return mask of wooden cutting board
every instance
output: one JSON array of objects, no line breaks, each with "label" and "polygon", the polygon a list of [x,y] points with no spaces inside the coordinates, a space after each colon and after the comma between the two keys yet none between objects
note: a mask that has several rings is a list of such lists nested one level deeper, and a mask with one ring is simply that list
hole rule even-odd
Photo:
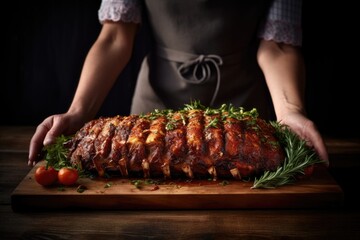
[{"label": "wooden cutting board", "polygon": [[[161,181],[157,183],[140,182],[138,189],[130,179],[115,178],[109,179],[98,179],[80,178],[75,186],[69,187],[54,186],[50,187],[44,187],[35,182],[34,175],[35,169],[42,163],[38,163],[19,184],[13,192],[11,198],[13,211],[26,211],[60,209],[175,209],[229,209],[272,208],[322,208],[337,207],[343,205],[343,191],[325,168],[316,168],[311,178],[299,180],[295,184],[279,187],[275,189],[251,189],[252,182],[232,181],[225,182],[221,180],[216,181],[202,180],[173,180]],[[86,190],[81,193],[77,191],[79,185],[85,186]]]}]

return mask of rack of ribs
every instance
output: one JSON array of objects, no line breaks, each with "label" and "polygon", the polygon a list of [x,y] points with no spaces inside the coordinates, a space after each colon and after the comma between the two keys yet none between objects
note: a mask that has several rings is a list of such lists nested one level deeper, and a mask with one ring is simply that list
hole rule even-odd
[{"label": "rack of ribs", "polygon": [[138,115],[107,117],[102,117],[86,123],[74,136],[70,141],[69,158],[72,164],[79,165],[83,169],[95,172],[100,176],[104,176],[108,172],[116,172],[123,177],[166,178],[211,178],[215,180],[219,178],[225,178],[245,179],[260,175],[265,171],[272,171],[282,164],[285,158],[284,151],[276,136],[274,127],[268,122],[258,117],[255,111],[244,112],[241,108],[216,110],[190,108],[177,111],[167,110],[159,110],[143,115]]}]

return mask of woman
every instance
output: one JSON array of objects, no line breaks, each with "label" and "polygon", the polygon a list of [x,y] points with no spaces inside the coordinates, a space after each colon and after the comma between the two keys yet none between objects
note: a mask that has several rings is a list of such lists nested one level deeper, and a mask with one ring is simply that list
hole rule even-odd
[{"label": "woman", "polygon": [[242,106],[246,109],[257,108],[261,117],[272,120],[274,112],[277,120],[288,126],[315,148],[321,158],[328,164],[328,155],[322,138],[313,122],[306,117],[304,102],[305,76],[304,64],[299,49],[301,45],[301,1],[295,0],[253,1],[177,0],[170,1],[160,0],[133,1],[129,0],[103,0],[99,12],[99,18],[103,25],[100,35],[89,52],[84,64],[78,87],[71,106],[66,113],[54,115],[47,118],[38,126],[30,144],[29,165],[34,165],[41,147],[50,143],[60,134],[72,134],[96,115],[103,101],[116,79],[131,57],[134,40],[139,27],[146,23],[150,26],[153,42],[152,49],[144,60],[139,75],[131,109],[132,113],[141,113],[150,111],[156,108],[171,108],[175,109],[192,100],[200,100],[203,105],[216,107],[224,103],[231,103],[237,106]]}]

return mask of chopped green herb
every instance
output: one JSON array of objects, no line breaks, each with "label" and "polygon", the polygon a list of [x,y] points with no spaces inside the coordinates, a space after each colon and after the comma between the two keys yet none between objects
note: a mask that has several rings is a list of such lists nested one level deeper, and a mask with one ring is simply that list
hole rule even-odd
[{"label": "chopped green herb", "polygon": [[66,148],[66,145],[71,138],[71,136],[66,136],[62,135],[58,137],[57,136],[55,143],[48,145],[43,148],[43,150],[45,153],[45,160],[48,166],[46,167],[51,166],[57,170],[59,170],[63,167],[73,167],[71,163],[68,158],[68,152],[69,150],[67,146]]},{"label": "chopped green herb", "polygon": [[77,188],[77,192],[79,193],[83,193],[86,189],[87,191],[87,187],[83,185],[79,185]]},{"label": "chopped green herb", "polygon": [[223,180],[223,181],[219,183],[219,185],[224,186],[228,185],[231,183],[229,181],[225,180]]},{"label": "chopped green herb", "polygon": [[165,128],[167,131],[172,130],[175,128],[175,122],[174,122],[170,120],[171,121],[168,121],[165,127]]},{"label": "chopped green herb", "polygon": [[219,121],[219,118],[216,117],[212,119],[207,126],[204,127],[207,128],[211,128],[209,127],[217,128],[217,125]]},{"label": "chopped green herb", "polygon": [[144,182],[143,180],[132,180],[131,183],[132,184],[138,189],[141,189]]}]

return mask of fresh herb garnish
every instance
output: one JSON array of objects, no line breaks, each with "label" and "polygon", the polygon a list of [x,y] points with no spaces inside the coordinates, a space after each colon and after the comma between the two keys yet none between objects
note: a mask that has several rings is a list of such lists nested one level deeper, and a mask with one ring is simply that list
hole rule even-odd
[{"label": "fresh herb garnish", "polygon": [[307,145],[305,140],[300,139],[298,135],[291,131],[288,127],[281,124],[277,122],[270,122],[275,127],[277,135],[281,142],[284,147],[285,153],[285,158],[284,163],[280,166],[274,171],[267,171],[260,177],[255,179],[252,188],[275,188],[284,185],[294,183],[297,179],[298,174],[304,174],[304,170],[308,167],[315,164],[321,163],[322,161],[318,156],[314,150]]},{"label": "fresh herb garnish", "polygon": [[138,189],[141,189],[143,186],[144,181],[142,180],[132,180],[131,183],[133,185]]},{"label": "fresh herb garnish", "polygon": [[83,193],[86,189],[87,191],[87,187],[83,185],[79,185],[76,190],[78,193]]},{"label": "fresh herb garnish", "polygon": [[[137,189],[141,189],[145,187],[145,186],[152,185],[157,186],[162,184],[164,183],[160,180],[150,179],[141,180],[137,179],[135,180],[131,180],[131,182],[129,182],[137,188]],[[156,190],[158,189],[153,189]]]},{"label": "fresh herb garnish", "polygon": [[175,128],[176,121],[170,120],[166,123],[165,129],[168,131],[172,130],[176,129]]},{"label": "fresh herb garnish", "polygon": [[183,110],[187,111],[192,110],[204,110],[205,108],[205,106],[201,104],[199,100],[194,100],[196,101],[191,101],[190,104],[185,104]]},{"label": "fresh herb garnish", "polygon": [[45,146],[43,150],[45,153],[45,159],[47,166],[51,166],[57,170],[59,170],[63,167],[73,167],[68,157],[69,149],[66,145],[68,142],[72,137],[73,136],[66,136],[62,135],[58,137],[57,136],[55,143]]},{"label": "fresh herb garnish", "polygon": [[217,128],[219,122],[219,118],[216,117],[212,119],[205,127],[206,129],[211,127],[213,128]]},{"label": "fresh herb garnish", "polygon": [[229,181],[225,180],[223,180],[223,181],[219,183],[219,185],[224,186],[228,185],[231,183]]}]

